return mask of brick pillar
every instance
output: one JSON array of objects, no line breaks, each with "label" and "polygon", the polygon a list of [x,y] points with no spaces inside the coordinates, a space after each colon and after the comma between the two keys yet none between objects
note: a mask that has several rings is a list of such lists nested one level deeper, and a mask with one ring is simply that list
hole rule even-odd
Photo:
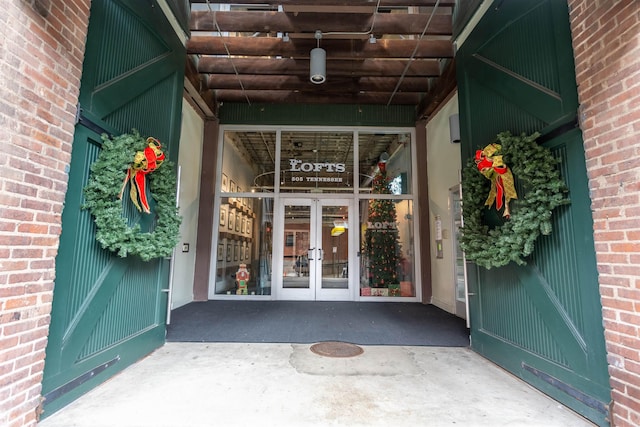
[{"label": "brick pillar", "polygon": [[636,0],[569,0],[570,15],[580,106],[580,124],[583,131],[594,222],[594,233],[612,394],[612,426],[640,426],[640,2]]},{"label": "brick pillar", "polygon": [[61,214],[66,191],[76,109],[91,0],[54,1],[50,0],[3,0],[0,9],[0,353],[0,426],[35,426],[39,404],[55,272],[55,261],[61,229]]}]

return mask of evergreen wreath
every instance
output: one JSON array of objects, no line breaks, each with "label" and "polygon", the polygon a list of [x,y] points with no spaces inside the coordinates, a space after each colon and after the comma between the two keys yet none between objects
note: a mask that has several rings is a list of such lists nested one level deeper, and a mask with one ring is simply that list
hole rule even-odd
[{"label": "evergreen wreath", "polygon": [[511,168],[516,179],[521,184],[519,192],[523,197],[512,201],[513,206],[511,215],[500,225],[491,228],[483,220],[486,211],[485,202],[490,191],[491,182],[480,173],[473,158],[469,159],[463,170],[462,184],[464,225],[461,229],[460,245],[465,253],[466,259],[488,269],[503,266],[512,261],[519,265],[526,265],[524,258],[533,252],[536,239],[540,234],[549,235],[552,230],[551,218],[553,209],[569,203],[567,187],[561,178],[557,166],[559,161],[555,159],[549,149],[538,145],[535,141],[540,134],[514,136],[509,132],[504,132],[497,135],[495,143],[500,144],[504,163]]},{"label": "evergreen wreath", "polygon": [[153,210],[155,214],[155,229],[150,232],[142,232],[139,224],[130,227],[124,213],[120,193],[129,169],[137,153],[145,150],[148,145],[147,140],[134,129],[132,134],[125,134],[111,138],[107,134],[102,135],[103,145],[97,160],[92,165],[89,181],[84,189],[85,201],[83,208],[90,210],[97,228],[95,237],[102,247],[116,253],[123,258],[129,255],[138,255],[144,261],[156,258],[169,256],[178,242],[179,228],[181,221],[176,204],[176,180],[172,162],[165,160],[160,167],[148,174],[149,187],[152,197],[156,202]]}]

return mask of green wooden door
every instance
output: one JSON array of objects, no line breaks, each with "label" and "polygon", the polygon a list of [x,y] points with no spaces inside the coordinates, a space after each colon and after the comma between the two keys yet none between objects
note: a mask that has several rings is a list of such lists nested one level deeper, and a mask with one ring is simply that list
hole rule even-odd
[{"label": "green wooden door", "polygon": [[[150,352],[164,343],[167,296],[162,290],[167,287],[169,264],[165,258],[144,263],[139,257],[119,258],[101,248],[94,239],[95,227],[91,215],[81,208],[83,201],[83,188],[87,183],[91,165],[97,158],[101,146],[100,131],[118,134],[137,129],[144,135],[150,135],[160,139],[170,159],[177,160],[184,64],[186,56],[185,50],[155,1],[145,0],[126,1],[103,0],[92,2],[88,38],[80,94],[81,113],[75,132],[69,175],[69,183],[62,218],[62,231],[59,251],[56,261],[56,276],[50,330],[42,392],[45,397],[45,417]],[[140,215],[127,199],[124,209],[131,221],[138,221],[148,229],[153,226],[153,221]]]},{"label": "green wooden door", "polygon": [[598,424],[606,424],[610,395],[593,237],[593,231],[582,135],[575,125],[578,105],[567,5],[560,0],[496,1],[457,53],[463,163],[478,149],[493,141],[497,133],[508,129],[513,133],[542,131],[541,141],[560,161],[560,171],[569,188],[571,203],[554,211],[553,233],[538,239],[535,251],[525,267],[511,265],[489,270],[469,264],[469,275],[472,348]]}]

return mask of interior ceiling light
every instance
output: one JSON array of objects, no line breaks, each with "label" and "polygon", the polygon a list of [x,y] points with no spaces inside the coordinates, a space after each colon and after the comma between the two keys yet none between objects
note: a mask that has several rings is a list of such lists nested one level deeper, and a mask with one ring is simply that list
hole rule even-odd
[{"label": "interior ceiling light", "polygon": [[336,237],[341,235],[346,231],[345,228],[341,227],[334,227],[331,231],[331,236]]},{"label": "interior ceiling light", "polygon": [[334,220],[333,224],[334,226],[331,231],[331,236],[339,236],[345,232],[348,228],[348,222],[345,220]]},{"label": "interior ceiling light", "polygon": [[322,33],[319,29],[315,33],[315,37],[317,41],[317,47],[311,50],[310,55],[310,81],[315,84],[323,84],[326,80],[326,51],[318,46],[322,37]]}]

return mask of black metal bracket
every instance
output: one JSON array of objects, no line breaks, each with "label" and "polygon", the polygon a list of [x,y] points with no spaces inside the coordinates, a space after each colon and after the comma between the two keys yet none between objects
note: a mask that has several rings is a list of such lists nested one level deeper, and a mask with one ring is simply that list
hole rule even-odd
[{"label": "black metal bracket", "polygon": [[523,362],[521,365],[525,370],[573,398],[585,405],[605,415],[608,415],[608,405],[605,403],[600,401],[593,397],[588,395],[568,384],[554,377],[531,366]]},{"label": "black metal bracket", "polygon": [[99,365],[70,381],[44,395],[45,403],[49,403],[53,401],[88,381],[115,364],[120,361],[120,356],[118,356],[113,359],[103,364]]},{"label": "black metal bracket", "polygon": [[79,103],[76,110],[76,120],[75,118],[76,125],[80,125],[87,128],[92,131],[99,135],[106,134],[111,135],[111,133],[101,126],[97,124],[93,121],[83,114],[83,109]]}]

